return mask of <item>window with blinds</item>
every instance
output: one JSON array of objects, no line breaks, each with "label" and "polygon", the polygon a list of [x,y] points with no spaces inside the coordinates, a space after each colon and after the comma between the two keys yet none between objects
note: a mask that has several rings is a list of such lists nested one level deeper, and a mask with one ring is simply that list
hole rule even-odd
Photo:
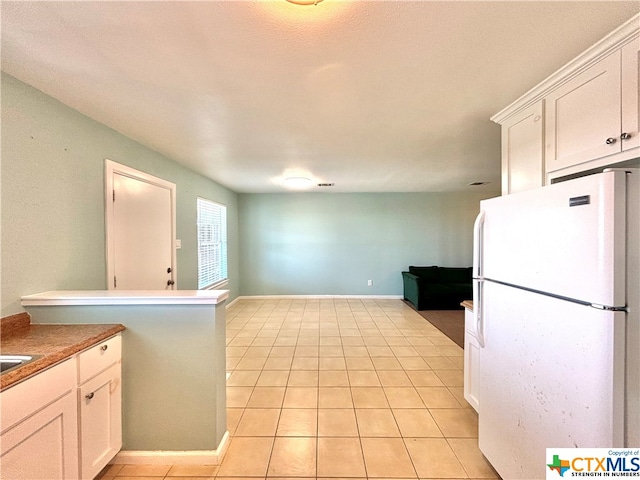
[{"label": "window with blinds", "polygon": [[197,204],[198,261],[198,289],[205,289],[211,288],[227,280],[227,238],[226,215],[226,206],[198,197]]}]

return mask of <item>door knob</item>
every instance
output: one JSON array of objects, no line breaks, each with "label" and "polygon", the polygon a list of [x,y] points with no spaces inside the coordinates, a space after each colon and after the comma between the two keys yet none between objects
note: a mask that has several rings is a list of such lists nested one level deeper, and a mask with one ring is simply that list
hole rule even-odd
[{"label": "door knob", "polygon": [[172,286],[176,283],[172,280],[168,280],[167,283],[168,286]]},{"label": "door knob", "polygon": [[616,138],[612,137],[610,137],[606,139],[606,144],[610,145],[615,143],[616,142]]},{"label": "door knob", "polygon": [[623,140],[626,140],[631,138],[631,134],[624,132],[626,133],[622,133],[620,137],[622,141]]}]

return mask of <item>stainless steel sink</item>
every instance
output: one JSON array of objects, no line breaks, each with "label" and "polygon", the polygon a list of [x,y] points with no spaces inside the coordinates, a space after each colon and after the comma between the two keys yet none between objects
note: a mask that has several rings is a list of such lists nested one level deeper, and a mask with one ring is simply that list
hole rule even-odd
[{"label": "stainless steel sink", "polygon": [[21,355],[0,355],[0,373],[5,373],[28,363],[40,357],[41,356]]}]

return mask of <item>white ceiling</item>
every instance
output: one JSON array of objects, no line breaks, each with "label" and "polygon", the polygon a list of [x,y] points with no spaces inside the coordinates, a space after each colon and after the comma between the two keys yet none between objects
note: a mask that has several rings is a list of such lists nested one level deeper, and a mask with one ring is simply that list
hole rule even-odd
[{"label": "white ceiling", "polygon": [[[283,0],[174,2],[39,2],[2,0],[2,69],[90,117],[238,192],[282,192],[284,176],[309,176],[315,182],[334,182],[336,187],[321,189],[336,192],[390,192],[455,191],[475,188],[497,190],[500,184],[500,129],[489,118],[640,10],[640,2],[530,1],[354,1],[326,0],[315,6],[296,6]],[[484,187],[466,186],[475,180],[492,182]]]}]

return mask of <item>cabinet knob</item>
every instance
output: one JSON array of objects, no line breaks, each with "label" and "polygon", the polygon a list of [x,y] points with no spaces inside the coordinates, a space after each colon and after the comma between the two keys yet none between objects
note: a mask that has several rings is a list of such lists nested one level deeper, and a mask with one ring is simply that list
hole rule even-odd
[{"label": "cabinet knob", "polygon": [[610,137],[606,139],[606,144],[610,145],[615,143],[616,142],[616,138]]},{"label": "cabinet knob", "polygon": [[108,345],[106,343],[104,346],[103,344],[100,348],[101,351],[106,351],[108,349]]},{"label": "cabinet knob", "polygon": [[86,399],[91,400],[94,396],[94,392],[92,392],[86,395],[85,396]]},{"label": "cabinet knob", "polygon": [[175,283],[176,282],[172,280],[168,280],[167,283],[168,286],[173,286]]},{"label": "cabinet knob", "polygon": [[631,134],[624,132],[626,133],[622,133],[620,137],[622,141],[623,140],[626,140],[631,138]]}]

